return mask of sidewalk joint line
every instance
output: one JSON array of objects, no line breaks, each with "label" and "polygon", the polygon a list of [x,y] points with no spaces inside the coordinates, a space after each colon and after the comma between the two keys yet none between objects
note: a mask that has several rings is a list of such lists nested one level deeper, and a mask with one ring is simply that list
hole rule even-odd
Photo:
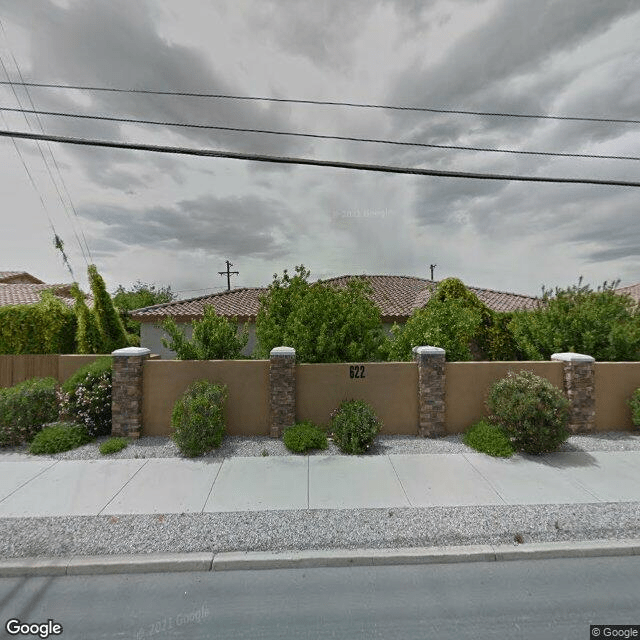
[{"label": "sidewalk joint line", "polygon": [[389,454],[386,455],[397,479],[401,487],[406,500],[410,508],[415,507],[409,498],[404,486],[393,463]]},{"label": "sidewalk joint line", "polygon": [[219,466],[212,483],[206,498],[203,504],[203,506],[200,512],[202,514],[204,514],[204,510],[208,502],[212,492],[215,484],[223,466],[227,458],[223,458],[223,459]]},{"label": "sidewalk joint line", "polygon": [[44,473],[56,465],[61,460],[54,459],[52,463],[30,478],[23,483],[4,497],[4,498],[0,499],[0,504],[10,497],[15,493],[31,482]]},{"label": "sidewalk joint line", "polygon": [[123,490],[133,479],[142,469],[144,467],[148,464],[150,458],[146,458],[144,463],[134,473],[120,488],[104,506],[99,511],[97,515],[100,516],[107,507]]},{"label": "sidewalk joint line", "polygon": [[461,454],[474,471],[479,474],[482,479],[494,490],[496,494],[504,504],[506,506],[514,506],[507,503],[507,502],[498,490],[490,480],[484,476],[480,470],[476,468],[472,461],[467,458],[467,452],[462,452]]}]

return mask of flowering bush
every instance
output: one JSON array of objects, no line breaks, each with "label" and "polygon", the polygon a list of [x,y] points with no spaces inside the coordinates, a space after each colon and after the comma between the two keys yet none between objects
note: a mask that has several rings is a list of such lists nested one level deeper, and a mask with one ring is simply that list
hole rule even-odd
[{"label": "flowering bush", "polygon": [[45,424],[56,420],[58,416],[58,408],[56,396],[57,381],[53,378],[34,378],[9,388],[0,389],[0,446],[12,446],[31,441],[35,435]]},{"label": "flowering bush", "polygon": [[80,369],[64,383],[59,395],[60,405],[60,414],[62,419],[84,425],[88,433],[92,437],[110,435],[111,431],[111,410],[112,388],[111,357],[102,357],[89,365]]},{"label": "flowering bush", "polygon": [[338,408],[332,412],[330,431],[332,432],[334,441],[343,453],[352,454],[363,454],[371,447],[382,426],[372,407],[362,400],[343,401]]}]

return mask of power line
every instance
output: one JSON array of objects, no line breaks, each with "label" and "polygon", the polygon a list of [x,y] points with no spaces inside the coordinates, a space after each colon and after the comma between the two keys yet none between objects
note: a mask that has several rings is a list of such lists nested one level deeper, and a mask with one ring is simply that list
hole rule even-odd
[{"label": "power line", "polygon": [[[520,114],[504,112],[479,111],[425,107],[389,105],[333,101],[276,98],[259,96],[245,96],[226,94],[153,90],[149,89],[121,88],[93,86],[28,82],[23,85],[41,88],[52,88],[104,92],[127,93],[205,98],[271,102],[280,103],[322,105],[327,106],[341,106],[357,108],[378,109],[460,115],[472,115],[492,117],[522,118],[611,123],[640,124],[640,120],[632,119],[593,117],[565,116],[538,114]],[[8,83],[0,81],[0,85]]]},{"label": "power line", "polygon": [[198,149],[159,145],[153,145],[47,135],[15,131],[0,130],[0,137],[11,137],[25,139],[40,140],[85,146],[123,149],[205,157],[213,157],[271,163],[310,166],[317,166],[387,173],[489,180],[558,183],[605,185],[609,186],[640,187],[640,182],[606,179],[554,177],[517,175],[452,171],[334,161],[294,157],[285,157],[240,153],[208,149]]},{"label": "power line", "polygon": [[[83,247],[70,217],[67,205],[63,198],[57,183],[53,176],[51,169],[39,142],[37,142],[37,146],[48,173],[72,228],[73,232],[86,264],[88,265],[88,261]],[[20,108],[23,112],[24,118],[30,130],[32,130],[31,125],[26,115],[27,110],[23,109],[22,104],[2,58],[0,56],[0,62],[9,83],[14,96]],[[22,85],[24,81],[20,68],[16,59],[11,50],[7,34],[1,19],[0,22],[0,28],[4,36],[8,49],[20,78]],[[77,217],[77,213],[70,198],[70,196],[54,155],[49,143],[47,143],[51,157],[56,168],[62,185],[67,192],[67,196]],[[23,87],[31,105],[34,113],[36,113],[36,118],[42,132],[46,133],[39,116],[35,111],[35,107],[28,90],[26,86]],[[85,243],[88,251],[88,246],[85,239]]]},{"label": "power line", "polygon": [[138,124],[199,129],[276,135],[331,140],[385,144],[401,146],[499,153],[578,158],[640,161],[640,156],[624,156],[537,151],[492,148],[413,142],[407,142],[384,139],[367,138],[281,131],[213,125],[171,122],[118,117],[114,116],[105,116],[52,111],[18,109],[0,106],[0,111],[29,113],[50,116]]}]

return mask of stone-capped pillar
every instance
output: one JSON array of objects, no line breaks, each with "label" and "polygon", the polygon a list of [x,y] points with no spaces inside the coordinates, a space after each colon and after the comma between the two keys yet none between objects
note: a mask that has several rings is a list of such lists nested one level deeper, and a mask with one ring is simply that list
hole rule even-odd
[{"label": "stone-capped pillar", "polygon": [[270,353],[270,368],[269,372],[270,386],[270,437],[280,437],[284,429],[295,424],[296,402],[295,377],[295,348],[283,346],[273,348]]},{"label": "stone-capped pillar", "polygon": [[586,433],[595,431],[595,375],[594,358],[590,356],[576,353],[556,353],[551,356],[552,361],[562,361],[564,372],[564,390],[570,402],[570,415],[568,427],[571,433]]},{"label": "stone-capped pillar", "polygon": [[144,362],[151,353],[149,349],[138,347],[128,347],[112,351],[113,364],[112,369],[112,435],[140,438],[142,429],[142,408],[143,370]]},{"label": "stone-capped pillar", "polygon": [[418,386],[419,414],[418,435],[424,437],[437,437],[445,435],[446,431],[445,400],[445,349],[431,346],[418,346],[413,348],[413,355],[418,367]]}]

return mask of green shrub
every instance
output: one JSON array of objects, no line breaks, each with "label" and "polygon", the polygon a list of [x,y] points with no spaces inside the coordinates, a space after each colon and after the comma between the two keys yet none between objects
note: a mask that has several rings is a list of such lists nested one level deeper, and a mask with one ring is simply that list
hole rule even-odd
[{"label": "green shrub", "polygon": [[0,308],[0,354],[42,354],[75,353],[76,316],[74,312],[50,291],[43,291],[41,295],[41,301],[35,304],[7,306]]},{"label": "green shrub", "polygon": [[101,454],[106,455],[112,454],[118,452],[127,447],[129,442],[127,438],[121,437],[113,437],[108,440],[102,443],[99,448]]},{"label": "green shrub", "polygon": [[480,452],[496,457],[509,457],[513,455],[514,450],[510,440],[498,425],[492,424],[485,420],[481,420],[469,428],[463,437],[463,442],[468,446]]},{"label": "green shrub", "polygon": [[632,417],[632,422],[635,427],[640,427],[640,389],[636,389],[628,401],[628,403],[631,409]]},{"label": "green shrub", "polygon": [[58,422],[46,427],[36,434],[29,448],[30,453],[38,455],[43,454],[53,454],[74,449],[86,444],[92,440],[85,428],[81,425],[65,422]]},{"label": "green shrub", "polygon": [[206,380],[200,380],[191,384],[180,399],[175,403],[172,415],[173,439],[182,453],[188,457],[194,457],[205,453],[213,448],[219,447],[223,438],[225,426],[225,404],[227,397],[227,385],[214,384]]},{"label": "green shrub", "polygon": [[539,454],[556,450],[569,436],[567,426],[569,414],[569,403],[562,392],[548,381],[529,371],[522,371],[518,373],[511,372],[504,378],[496,382],[491,386],[486,404],[492,414],[492,421],[499,425],[510,439],[515,449],[531,454]]},{"label": "green shrub", "polygon": [[311,449],[326,449],[328,445],[326,433],[320,428],[309,421],[304,421],[286,429],[283,434],[283,441],[288,450],[298,453],[303,453]]},{"label": "green shrub", "polygon": [[84,425],[91,437],[110,435],[112,420],[111,411],[112,389],[112,358],[107,356],[99,358],[92,363],[80,369],[63,384],[60,396],[60,414],[66,420]]},{"label": "green shrub", "polygon": [[343,453],[352,454],[363,454],[371,447],[382,426],[372,407],[362,400],[343,401],[338,408],[331,415],[331,424],[330,428],[334,441]]},{"label": "green shrub", "polygon": [[57,381],[52,378],[34,378],[9,388],[0,389],[0,446],[15,446],[31,440],[44,424],[58,420],[58,404],[56,394]]}]

